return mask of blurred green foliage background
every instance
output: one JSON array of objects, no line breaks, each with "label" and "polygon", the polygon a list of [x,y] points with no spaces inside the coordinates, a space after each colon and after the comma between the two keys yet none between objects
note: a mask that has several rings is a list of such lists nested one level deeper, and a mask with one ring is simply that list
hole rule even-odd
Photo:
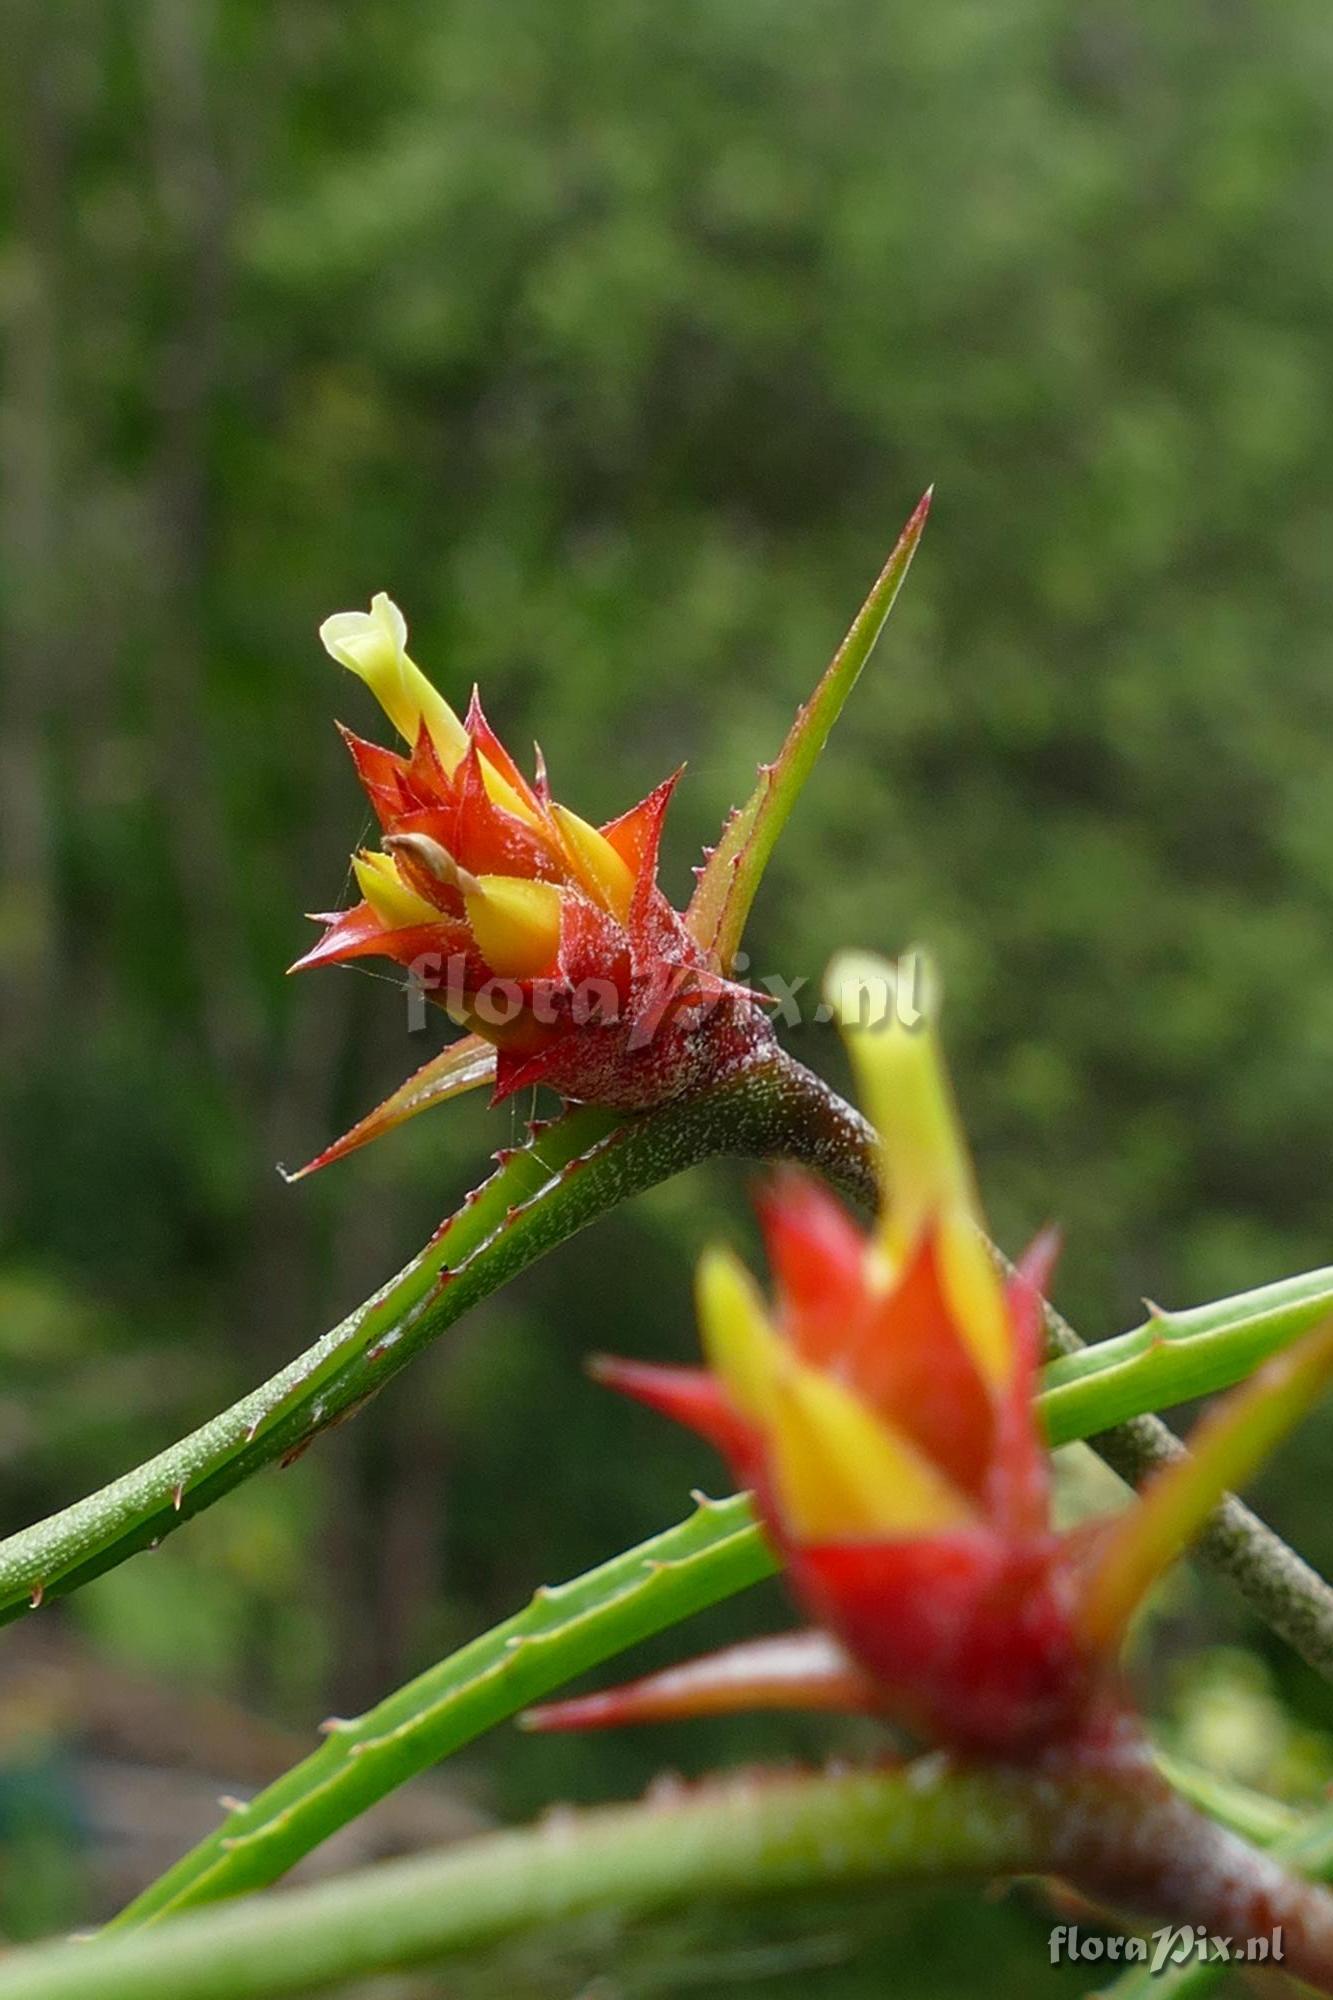
[{"label": "blurred green foliage background", "polygon": [[[748,939],[753,971],[814,978],[837,945],[934,943],[947,970],[949,1039],[997,1236],[1011,1249],[1052,1214],[1068,1232],[1058,1300],[1089,1338],[1132,1323],[1142,1294],[1184,1305],[1330,1259],[1333,1020],[1333,402],[1333,21],[1319,0],[1014,0],[672,0],[146,0],[4,1],[8,100],[3,121],[0,898],[0,1506],[15,1527],[131,1464],[260,1379],[396,1267],[516,1133],[516,1114],[469,1103],[434,1114],[314,1183],[284,1189],[273,1166],[305,1158],[428,1054],[392,983],[354,969],[283,981],[315,910],[337,904],[365,817],[332,719],[370,728],[370,699],[317,648],[317,621],[386,587],[409,614],[415,654],[459,703],[475,678],[511,742],[539,735],[562,797],[607,818],[688,757],[666,844],[670,893],[787,726],[923,486],[938,481],[935,516],[888,634],[777,855]],[[257,1783],[330,1710],[351,1711],[553,1580],[681,1515],[708,1456],[582,1380],[584,1350],[690,1351],[689,1265],[710,1233],[749,1240],[741,1173],[717,1169],[638,1201],[489,1304],[358,1420],[0,1648],[0,1911],[15,1936],[92,1915],[150,1868],[95,1785],[151,1767]],[[891,1908],[764,1917],[654,1944],[591,1939],[492,1976],[491,1990],[570,1994],[939,1992],[1056,1989],[1039,1905],[913,1898]],[[1245,1645],[1220,1743],[1255,1778],[1321,1768],[1330,1702],[1213,1587],[1179,1583],[1141,1669],[1186,1733],[1205,1698],[1183,1663],[1225,1640]],[[633,1789],[658,1769],[857,1745],[855,1734],[768,1720],[579,1743],[495,1737],[447,1776],[462,1811],[506,1814]],[[1327,1415],[1288,1448],[1260,1499],[1313,1560],[1333,1564]],[[659,1658],[781,1616],[776,1594],[732,1607],[656,1648]],[[828,1031],[801,1026],[791,1044],[837,1075]],[[167,1803],[140,1814],[173,1851],[188,1838]]]}]

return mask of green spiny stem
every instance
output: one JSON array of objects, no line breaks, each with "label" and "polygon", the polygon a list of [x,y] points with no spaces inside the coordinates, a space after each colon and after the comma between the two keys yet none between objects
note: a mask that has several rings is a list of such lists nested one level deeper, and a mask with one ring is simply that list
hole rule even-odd
[{"label": "green spiny stem", "polygon": [[173,1919],[147,1932],[21,1951],[0,1964],[0,2000],[263,2000],[327,1990],[355,1977],[412,1966],[594,1911],[649,1913],[710,1901],[925,1879],[1043,1872],[1164,1917],[1238,1935],[1283,1925],[1286,1968],[1327,1991],[1333,1981],[1333,1898],[1200,1815],[1142,1768],[961,1768],[934,1757],[897,1769],[830,1776],[744,1778],[656,1795],[636,1807],[554,1815],[534,1830],[492,1836],[442,1854],[382,1865],[326,1884]]},{"label": "green spiny stem", "polygon": [[[701,1501],[691,1519],[570,1583],[540,1590],[523,1611],[404,1686],[363,1716],[332,1726],[323,1745],[231,1816],[130,1904],[109,1928],[135,1928],[190,1907],[270,1885],[330,1835],[401,1783],[576,1676],[649,1635],[771,1574],[776,1566],[743,1495],[719,1502]],[[1162,1758],[1172,1784],[1214,1816],[1261,1843],[1290,1828],[1293,1816],[1280,1806]]]},{"label": "green spiny stem", "polygon": [[[735,1153],[756,1157],[797,1154],[838,1180],[838,1100],[816,1079],[786,1059],[756,1065],[700,1095],[627,1120],[598,1107],[577,1108],[536,1133],[528,1145],[499,1157],[499,1167],[412,1262],[362,1306],[266,1383],[173,1446],[85,1499],[0,1543],[0,1622],[82,1584],[162,1539],[264,1465],[287,1458],[382,1387],[465,1311],[558,1243],[626,1198],[710,1156]],[[845,1106],[842,1124],[859,1135],[860,1120]],[[812,1104],[820,1113],[817,1129],[807,1125]]]},{"label": "green spiny stem", "polygon": [[[593,1106],[572,1110],[510,1155],[410,1264],[353,1314],[262,1386],[175,1445],[89,1497],[0,1543],[0,1623],[55,1594],[70,1591],[159,1540],[263,1466],[290,1456],[380,1388],[473,1304],[616,1203],[713,1154],[799,1158],[863,1202],[874,1197],[874,1137],[860,1115],[813,1075],[781,1053],[690,1099],[626,1120]],[[1162,1316],[1112,1343],[1104,1393],[1095,1349],[1059,1382],[1049,1428],[1054,1441],[1104,1430],[1109,1420],[1227,1385],[1308,1326],[1333,1296],[1333,1272],[1323,1272],[1178,1316]],[[1318,1665],[1333,1665],[1333,1602],[1323,1584],[1234,1502],[1228,1527],[1205,1543],[1213,1561]],[[1107,1455],[1138,1449],[1121,1426],[1100,1439]]]},{"label": "green spiny stem", "polygon": [[234,1810],[221,1826],[149,1887],[112,1922],[111,1929],[136,1927],[180,1909],[269,1885],[324,1840],[398,1785],[592,1666],[774,1572],[778,1564],[756,1528],[747,1497],[739,1495],[720,1502],[700,1501],[690,1519],[571,1582],[538,1591],[527,1608],[404,1686],[361,1717],[328,1725],[325,1743],[255,1798]]},{"label": "green spiny stem", "polygon": [[[1161,1409],[1206,1395],[1251,1373],[1261,1362],[1327,1316],[1333,1293],[1333,1266],[1246,1293],[1195,1312],[1168,1314],[1155,1309],[1143,1326],[1091,1346],[1084,1344],[1057,1313],[1048,1313],[1047,1344],[1052,1357],[1044,1375],[1048,1429],[1053,1439],[1106,1433],[1149,1408]],[[1143,1401],[1142,1382],[1151,1378],[1156,1400],[1150,1406]],[[1095,1403],[1098,1420],[1090,1426],[1085,1415],[1089,1394]]]},{"label": "green spiny stem", "polygon": [[[1333,1271],[1324,1269],[1238,1296],[1236,1319],[1229,1320],[1219,1303],[1171,1315],[1156,1310],[1146,1326],[1095,1347],[1086,1346],[1061,1315],[1047,1307],[1047,1346],[1055,1355],[1043,1373],[1043,1415],[1051,1442],[1063,1442],[1065,1425],[1078,1419],[1079,1398],[1101,1383],[1096,1357],[1108,1354],[1109,1403],[1125,1419],[1105,1430],[1089,1428],[1084,1435],[1102,1458],[1132,1486],[1183,1455],[1185,1447],[1159,1416],[1147,1413],[1181,1399],[1175,1392],[1188,1382],[1187,1396],[1221,1386],[1214,1371],[1243,1359],[1242,1375],[1310,1328],[1327,1312]],[[1241,1501],[1228,1494],[1210,1518],[1193,1546],[1198,1558],[1230,1581],[1252,1609],[1324,1677],[1333,1679],[1333,1588]],[[1132,1414],[1126,1376],[1155,1372],[1161,1388]],[[1202,1365],[1199,1351],[1206,1347],[1215,1355],[1211,1365]]]}]

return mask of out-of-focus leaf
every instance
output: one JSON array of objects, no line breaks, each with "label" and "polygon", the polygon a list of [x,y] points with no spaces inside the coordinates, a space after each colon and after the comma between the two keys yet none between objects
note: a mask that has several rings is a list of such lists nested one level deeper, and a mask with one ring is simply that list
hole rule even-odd
[{"label": "out-of-focus leaf", "polygon": [[1273,1358],[1194,1430],[1189,1453],[1155,1476],[1140,1499],[1117,1520],[1099,1551],[1081,1613],[1082,1628],[1091,1647],[1112,1650],[1151,1584],[1184,1549],[1228,1489],[1243,1484],[1310,1407],[1333,1374],[1333,1321],[1327,1321],[1293,1348]]}]

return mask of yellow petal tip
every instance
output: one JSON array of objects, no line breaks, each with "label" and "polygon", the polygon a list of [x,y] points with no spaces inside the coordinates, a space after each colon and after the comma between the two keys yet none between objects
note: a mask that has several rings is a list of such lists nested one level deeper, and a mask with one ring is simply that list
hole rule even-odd
[{"label": "yellow petal tip", "polygon": [[714,1245],[701,1257],[696,1276],[696,1303],[705,1355],[711,1369],[720,1377],[740,1412],[761,1422],[771,1406],[774,1382],[780,1359],[780,1339],[769,1319],[761,1293],[749,1271],[730,1250]]},{"label": "yellow petal tip", "polygon": [[559,889],[547,882],[492,874],[471,878],[476,886],[464,896],[467,918],[478,949],[495,974],[520,978],[535,976],[551,968],[560,944],[561,906]]},{"label": "yellow petal tip", "polygon": [[552,801],[550,812],[559,830],[564,848],[580,884],[594,900],[624,923],[628,914],[634,890],[634,877],[629,867],[602,833],[564,805]]},{"label": "yellow petal tip", "polygon": [[363,851],[353,857],[352,866],[361,894],[384,926],[391,930],[438,922],[441,913],[403,880],[391,854]]},{"label": "yellow petal tip", "polygon": [[469,746],[466,731],[449,704],[407,654],[408,627],[400,608],[385,592],[377,592],[367,612],[352,611],[336,613],[324,620],[319,629],[320,640],[331,657],[365,682],[400,735],[414,745],[424,720],[446,771],[453,771]]}]

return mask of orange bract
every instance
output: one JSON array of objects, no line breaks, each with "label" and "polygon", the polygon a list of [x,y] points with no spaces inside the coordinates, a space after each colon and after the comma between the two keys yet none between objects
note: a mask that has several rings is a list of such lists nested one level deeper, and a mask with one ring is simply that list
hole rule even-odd
[{"label": "orange bract", "polygon": [[598,829],[551,797],[544,770],[529,782],[488,724],[476,693],[462,722],[407,654],[407,628],[396,606],[381,594],[367,613],[340,613],[321,628],[327,650],[370,686],[410,749],[396,752],[344,732],[357,773],[381,827],[381,847],[352,859],[361,901],[327,918],[324,934],[293,970],[375,956],[403,965],[456,1022],[496,1048],[496,1096],[543,1081],[567,1096],[638,1109],[714,1079],[767,1043],[770,1031],[751,994],[718,974],[655,882],[662,823],[676,779],[668,779],[631,810]]}]

